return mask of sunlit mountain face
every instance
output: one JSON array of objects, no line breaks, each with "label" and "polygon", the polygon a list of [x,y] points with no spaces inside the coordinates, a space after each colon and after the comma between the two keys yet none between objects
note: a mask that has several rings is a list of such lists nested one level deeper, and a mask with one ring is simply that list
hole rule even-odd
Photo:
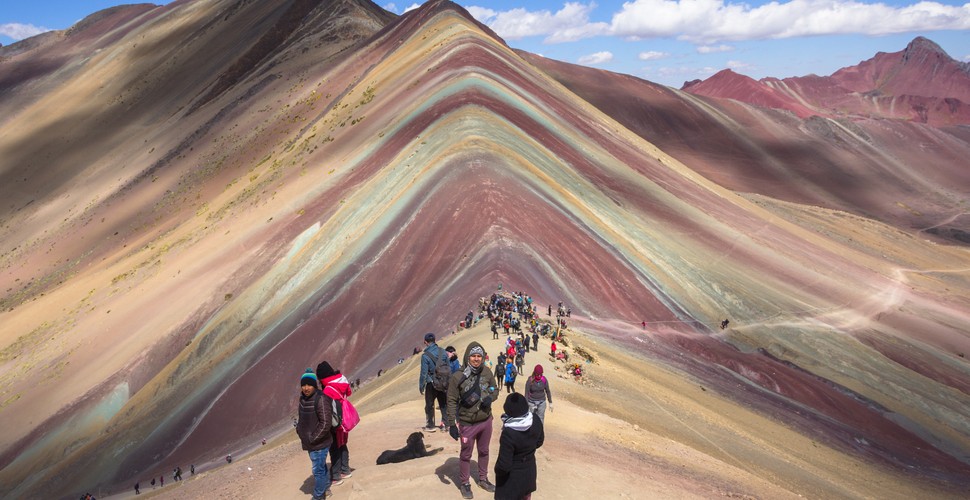
[{"label": "sunlit mountain face", "polygon": [[[136,4],[102,11],[65,30],[0,48],[0,315],[0,494],[25,498],[63,494],[63,484],[114,486],[161,463],[186,463],[224,454],[257,436],[290,425],[296,374],[324,359],[337,359],[345,371],[367,380],[412,351],[426,331],[446,333],[499,284],[549,303],[570,303],[576,325],[798,430],[823,444],[955,493],[970,486],[970,269],[968,205],[970,134],[958,111],[945,120],[817,112],[817,105],[781,110],[732,95],[675,90],[633,78],[572,66],[514,50],[455,4],[434,0],[398,18],[366,0],[302,1],[181,0],[162,7]],[[967,87],[933,84],[961,110]]]}]

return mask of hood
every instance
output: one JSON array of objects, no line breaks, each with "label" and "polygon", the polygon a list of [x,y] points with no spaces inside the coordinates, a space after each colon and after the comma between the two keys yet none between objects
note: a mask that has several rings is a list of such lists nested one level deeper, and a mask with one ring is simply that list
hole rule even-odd
[{"label": "hood", "polygon": [[[464,353],[462,362],[462,366],[465,367],[469,366],[468,362],[469,358],[469,354],[472,348],[477,346],[482,348],[487,356],[487,352],[482,345],[476,341],[472,341],[466,348]],[[484,361],[483,364],[484,367]]]}]

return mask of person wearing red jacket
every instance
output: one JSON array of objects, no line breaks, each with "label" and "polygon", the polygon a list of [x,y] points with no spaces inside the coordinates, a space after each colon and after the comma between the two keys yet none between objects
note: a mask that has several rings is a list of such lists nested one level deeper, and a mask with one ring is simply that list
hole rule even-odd
[{"label": "person wearing red jacket", "polygon": [[[347,445],[349,434],[342,426],[331,427],[331,434],[333,438],[333,442],[329,449],[331,466],[330,470],[332,485],[341,485],[345,479],[352,477],[352,470],[349,465],[349,451]],[[324,361],[317,366],[316,373],[322,387],[323,394],[336,402],[338,408],[342,406],[342,401],[351,395],[352,391],[349,380],[337,370],[333,369],[328,362]]]}]

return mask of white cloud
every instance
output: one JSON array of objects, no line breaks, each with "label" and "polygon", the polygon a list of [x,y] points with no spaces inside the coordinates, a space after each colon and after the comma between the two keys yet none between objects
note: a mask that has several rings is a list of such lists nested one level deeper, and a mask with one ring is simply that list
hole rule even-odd
[{"label": "white cloud", "polygon": [[881,3],[864,3],[853,0],[792,0],[788,2],[771,2],[754,7],[746,3],[726,3],[722,0],[633,0],[624,3],[620,11],[613,15],[609,33],[630,39],[662,37],[674,37],[700,44],[753,39],[772,39],[831,34],[853,34],[882,35],[896,33],[970,29],[970,5],[952,6],[930,1],[923,1],[907,6],[894,7]]},{"label": "white cloud", "polygon": [[403,13],[405,13],[418,8],[422,5],[418,3],[412,3],[411,5],[404,9]]},{"label": "white cloud", "polygon": [[742,70],[752,68],[753,66],[752,64],[734,60],[729,60],[726,64],[727,67],[733,70]]},{"label": "white cloud", "polygon": [[716,53],[729,52],[734,50],[734,47],[728,45],[722,44],[717,46],[706,45],[698,46],[696,49],[697,52],[703,54]]},{"label": "white cloud", "polygon": [[666,52],[652,51],[646,51],[638,54],[638,58],[645,61],[658,60],[666,58],[670,56],[670,54]]},{"label": "white cloud", "polygon": [[578,59],[577,63],[584,65],[593,65],[600,64],[611,61],[614,57],[612,53],[607,51],[603,51],[583,56]]},{"label": "white cloud", "polygon": [[700,68],[687,66],[680,66],[678,67],[662,67],[657,69],[656,73],[660,76],[667,78],[677,77],[684,78],[706,78],[716,73],[718,69],[711,67],[704,67]]},{"label": "white cloud", "polygon": [[616,36],[632,40],[651,38],[676,38],[714,49],[720,49],[726,45],[714,46],[718,42],[760,39],[772,39],[835,34],[883,35],[897,33],[922,33],[939,30],[970,30],[970,3],[962,5],[947,5],[934,1],[918,1],[910,5],[895,6],[884,3],[868,3],[858,0],[807,0],[771,1],[758,6],[733,0],[626,0],[608,23],[590,21],[590,13],[598,7],[595,3],[566,2],[559,11],[516,9],[501,11],[476,6],[466,7],[472,15],[509,41],[532,36],[544,36],[547,43],[560,43],[598,36]]},{"label": "white cloud", "polygon": [[52,30],[47,28],[35,26],[31,24],[11,23],[7,23],[5,24],[0,24],[0,35],[6,36],[18,41],[27,38]]},{"label": "white cloud", "polygon": [[501,12],[482,7],[472,6],[466,8],[476,19],[485,24],[506,40],[514,40],[532,36],[544,36],[547,43],[558,43],[578,40],[600,35],[607,34],[608,24],[600,22],[590,22],[589,13],[596,7],[595,3],[586,4],[575,2],[566,2],[560,10],[554,13],[548,10],[530,11],[523,7]]}]

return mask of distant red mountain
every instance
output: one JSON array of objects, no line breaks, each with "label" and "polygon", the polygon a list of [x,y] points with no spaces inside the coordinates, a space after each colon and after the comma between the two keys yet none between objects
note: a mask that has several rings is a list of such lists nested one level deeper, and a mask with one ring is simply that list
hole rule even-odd
[{"label": "distant red mountain", "polygon": [[856,116],[910,120],[933,125],[970,124],[970,65],[954,60],[937,44],[923,37],[916,37],[903,51],[892,53],[877,53],[874,57],[855,66],[844,68],[827,77],[812,75],[784,79],[770,78],[755,80],[726,69],[703,81],[686,82],[682,89],[693,94],[732,99],[763,107],[788,110],[803,118],[814,115],[827,116]]}]

